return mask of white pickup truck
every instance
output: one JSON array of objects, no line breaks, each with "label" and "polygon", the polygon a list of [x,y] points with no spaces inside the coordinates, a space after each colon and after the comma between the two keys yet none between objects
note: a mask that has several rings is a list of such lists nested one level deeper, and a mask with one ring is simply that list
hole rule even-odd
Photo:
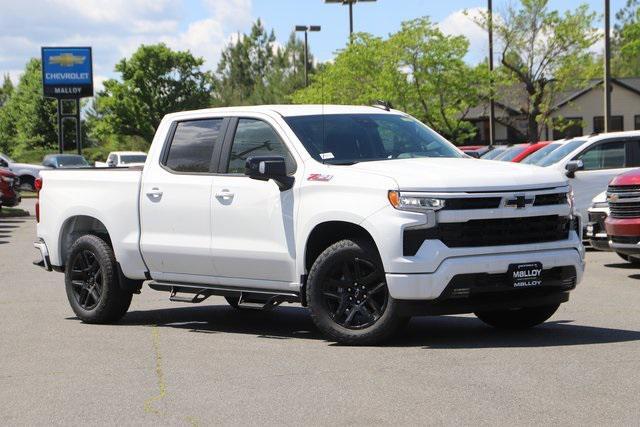
[{"label": "white pickup truck", "polygon": [[66,292],[72,308],[81,321],[97,323],[116,321],[126,313],[132,298],[146,280],[152,289],[169,292],[173,301],[200,302],[212,295],[223,295],[234,308],[268,308],[284,302],[297,302],[309,308],[314,323],[329,339],[348,344],[374,344],[387,338],[413,315],[472,313],[494,327],[521,328],[535,326],[550,318],[580,280],[584,270],[584,250],[566,176],[553,169],[469,158],[435,132],[402,112],[376,107],[326,106],[270,106],[211,109],[171,114],[162,119],[143,168],[42,171],[39,183],[37,242],[44,268],[65,273]]}]

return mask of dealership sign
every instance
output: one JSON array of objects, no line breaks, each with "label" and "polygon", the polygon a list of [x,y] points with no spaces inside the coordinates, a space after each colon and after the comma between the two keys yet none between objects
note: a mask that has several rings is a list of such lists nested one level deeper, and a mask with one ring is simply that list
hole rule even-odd
[{"label": "dealership sign", "polygon": [[92,52],[90,47],[70,47],[66,48],[54,47],[42,47],[42,65],[44,96],[56,98],[76,98],[89,97],[93,96],[93,85]]}]

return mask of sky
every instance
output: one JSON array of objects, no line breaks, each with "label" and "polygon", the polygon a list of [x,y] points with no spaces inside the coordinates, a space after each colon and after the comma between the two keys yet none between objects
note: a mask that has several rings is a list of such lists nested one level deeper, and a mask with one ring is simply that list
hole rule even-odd
[{"label": "sky", "polygon": [[[40,57],[40,46],[93,46],[95,84],[98,90],[105,78],[117,77],[113,70],[114,65],[119,59],[129,56],[141,44],[165,43],[175,49],[188,50],[204,58],[206,68],[214,69],[224,47],[234,39],[238,33],[247,32],[254,21],[259,17],[267,29],[274,29],[278,42],[285,43],[294,25],[322,25],[322,32],[309,34],[310,49],[319,61],[331,60],[337,51],[345,46],[348,38],[348,7],[338,4],[325,4],[324,0],[0,0],[0,75],[8,73],[16,82],[27,60],[32,57]],[[474,13],[487,5],[485,0],[377,0],[377,2],[362,2],[354,6],[354,31],[364,31],[383,37],[398,30],[403,21],[427,15],[447,34],[462,34],[470,39],[470,50],[467,61],[474,64],[487,56],[486,35],[465,15],[464,10]],[[603,14],[603,0],[550,0],[550,8],[562,11],[587,3],[596,13]],[[494,11],[498,13],[517,0],[494,0]],[[625,5],[626,0],[611,0],[612,15]]]}]

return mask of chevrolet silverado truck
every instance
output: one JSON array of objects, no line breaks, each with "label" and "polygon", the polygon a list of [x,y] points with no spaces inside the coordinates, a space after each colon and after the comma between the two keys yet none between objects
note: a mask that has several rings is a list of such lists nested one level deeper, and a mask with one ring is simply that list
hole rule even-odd
[{"label": "chevrolet silverado truck", "polygon": [[611,250],[615,251],[620,257],[636,266],[640,266],[640,169],[635,169],[619,175],[610,182],[607,191],[607,197],[610,213],[605,220],[605,225]]},{"label": "chevrolet silverado truck", "polygon": [[557,170],[469,158],[438,134],[407,114],[385,107],[301,105],[221,108],[168,114],[159,125],[144,166],[136,169],[50,170],[40,172],[36,243],[44,269],[64,272],[67,298],[78,319],[91,323],[115,322],[126,314],[132,298],[146,282],[151,289],[168,292],[172,301],[199,303],[212,295],[223,296],[236,309],[264,309],[286,302],[307,306],[314,324],[328,339],[347,344],[374,344],[387,339],[412,316],[474,313],[484,322],[498,328],[528,328],[544,322],[563,304],[581,279],[584,267],[584,250],[567,178]]}]

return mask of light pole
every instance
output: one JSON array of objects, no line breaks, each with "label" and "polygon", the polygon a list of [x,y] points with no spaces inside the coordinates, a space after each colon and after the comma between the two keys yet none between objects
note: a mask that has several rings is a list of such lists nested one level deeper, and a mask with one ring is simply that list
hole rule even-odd
[{"label": "light pole", "polygon": [[308,32],[317,32],[321,31],[321,26],[317,25],[312,25],[308,26],[304,25],[295,25],[295,32],[304,32],[304,65],[305,87],[308,86],[308,70],[309,66],[308,53]]},{"label": "light pole", "polygon": [[604,4],[605,34],[604,77],[604,133],[609,132],[611,123],[611,87],[610,48],[610,0],[605,0]]},{"label": "light pole", "polygon": [[353,4],[359,2],[374,2],[378,0],[325,0],[325,3],[337,3],[350,6],[349,7],[349,11],[350,33],[350,41],[351,43],[353,32]]},{"label": "light pole", "polygon": [[488,26],[489,48],[489,69],[490,73],[489,77],[490,87],[490,104],[489,127],[489,147],[493,146],[495,142],[495,102],[494,98],[493,75],[494,64],[493,51],[493,23],[492,4],[492,0],[488,0]]}]

